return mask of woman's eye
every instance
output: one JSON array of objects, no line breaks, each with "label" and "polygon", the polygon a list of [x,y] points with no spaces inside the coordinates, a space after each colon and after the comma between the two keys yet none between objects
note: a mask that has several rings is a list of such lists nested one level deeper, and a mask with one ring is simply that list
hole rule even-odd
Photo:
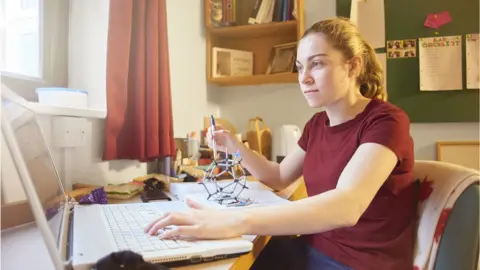
[{"label": "woman's eye", "polygon": [[319,66],[323,66],[323,63],[320,61],[313,61],[312,63],[312,67]]},{"label": "woman's eye", "polygon": [[296,68],[299,72],[300,71],[302,70],[302,67],[297,65]]}]

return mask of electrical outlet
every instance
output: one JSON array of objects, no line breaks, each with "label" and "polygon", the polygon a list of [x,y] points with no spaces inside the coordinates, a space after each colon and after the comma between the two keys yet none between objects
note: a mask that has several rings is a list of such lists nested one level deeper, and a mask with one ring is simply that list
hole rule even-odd
[{"label": "electrical outlet", "polygon": [[81,147],[86,145],[86,139],[87,121],[85,118],[57,116],[52,118],[52,143],[54,147],[58,147],[62,148],[69,147]]}]

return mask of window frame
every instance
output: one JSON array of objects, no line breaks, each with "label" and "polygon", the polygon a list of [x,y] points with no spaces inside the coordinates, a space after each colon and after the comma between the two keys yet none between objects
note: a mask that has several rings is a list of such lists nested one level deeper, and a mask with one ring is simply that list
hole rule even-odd
[{"label": "window frame", "polygon": [[[44,37],[45,27],[45,23],[44,10],[45,0],[38,0],[38,23],[39,49],[38,47],[39,53],[39,60],[38,58],[39,68],[38,76],[32,76],[14,72],[8,71],[0,70],[0,76],[24,81],[28,81],[42,83],[46,83],[45,72],[45,61],[44,63],[45,55]],[[5,12],[5,0],[0,0],[0,5],[2,5],[1,11]],[[6,29],[2,29],[1,31],[6,31]]]}]

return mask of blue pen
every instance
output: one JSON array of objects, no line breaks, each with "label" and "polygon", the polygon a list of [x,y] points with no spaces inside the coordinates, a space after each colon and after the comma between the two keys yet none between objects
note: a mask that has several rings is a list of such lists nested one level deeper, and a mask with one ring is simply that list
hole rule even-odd
[{"label": "blue pen", "polygon": [[214,117],[212,114],[210,117],[210,120],[212,128],[215,128],[215,122]]},{"label": "blue pen", "polygon": [[215,122],[213,114],[212,116],[211,114],[210,119],[212,131],[212,144],[214,155],[213,154],[213,159],[215,160],[217,155],[216,150],[216,145],[214,137],[215,126]]}]

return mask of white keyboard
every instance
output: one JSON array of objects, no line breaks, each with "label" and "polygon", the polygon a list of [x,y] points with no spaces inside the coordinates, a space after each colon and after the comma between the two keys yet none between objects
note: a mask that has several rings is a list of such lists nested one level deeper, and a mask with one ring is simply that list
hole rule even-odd
[{"label": "white keyboard", "polygon": [[168,249],[173,249],[189,247],[195,243],[193,242],[182,240],[162,240],[157,236],[150,236],[144,233],[144,229],[148,224],[162,214],[156,211],[153,207],[148,207],[148,204],[133,204],[131,205],[109,205],[102,208],[107,221],[116,243],[119,250],[131,250],[138,253],[145,252]]}]

